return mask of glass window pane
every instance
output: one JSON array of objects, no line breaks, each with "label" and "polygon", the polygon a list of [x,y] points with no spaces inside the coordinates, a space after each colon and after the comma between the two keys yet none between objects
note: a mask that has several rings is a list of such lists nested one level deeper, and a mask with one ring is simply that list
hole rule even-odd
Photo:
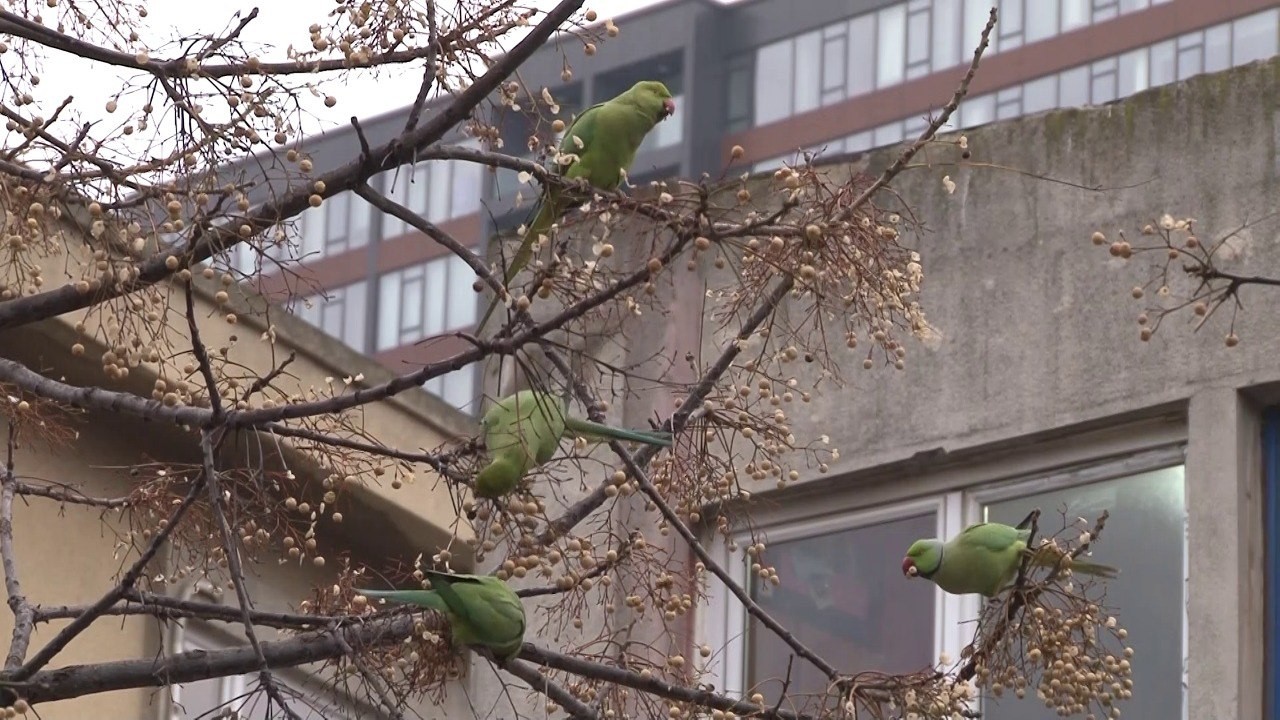
[{"label": "glass window pane", "polygon": [[1277,32],[1280,25],[1280,10],[1273,9],[1236,20],[1232,23],[1233,33],[1232,64],[1238,65],[1270,57],[1277,54]]},{"label": "glass window pane", "polygon": [[1149,0],[1120,0],[1120,13],[1126,13],[1133,12],[1147,8],[1149,5]]},{"label": "glass window pane", "polygon": [[875,77],[876,38],[875,37],[876,17],[873,12],[853,18],[849,24],[848,67],[847,75],[849,96],[855,96],[869,92],[875,88]]},{"label": "glass window pane", "polygon": [[903,140],[903,133],[902,124],[899,120],[875,128],[873,132],[873,139],[874,147],[883,147]]},{"label": "glass window pane", "polygon": [[[988,20],[990,11],[994,4],[994,0],[965,0],[962,38],[961,43],[961,54],[965,57],[969,57],[980,41],[980,35]],[[994,29],[991,44],[986,53],[991,55],[997,51],[996,37],[999,31]],[[999,19],[1003,22],[1003,18]]]},{"label": "glass window pane", "polygon": [[1088,24],[1090,15],[1089,0],[1062,0],[1061,15],[1061,32],[1065,33]]},{"label": "glass window pane", "polygon": [[930,13],[927,9],[911,13],[908,18],[907,33],[907,65],[913,65],[928,62],[931,43],[930,30]]},{"label": "glass window pane", "polygon": [[1027,115],[1056,107],[1057,103],[1057,89],[1058,75],[1050,75],[1045,77],[1025,83],[1023,89],[1023,112]]},{"label": "glass window pane", "polygon": [[348,248],[352,249],[365,246],[369,239],[373,207],[362,198],[352,193],[347,193],[350,197],[348,227]]},{"label": "glass window pane", "polygon": [[873,145],[873,135],[871,131],[864,131],[852,135],[846,138],[844,142],[844,152],[858,152],[870,149]]},{"label": "glass window pane", "polygon": [[451,211],[454,217],[462,217],[479,211],[481,187],[484,175],[484,167],[476,163],[461,161],[456,161],[453,168],[452,183]]},{"label": "glass window pane", "polygon": [[1002,52],[1010,50],[1021,45],[1023,36],[1023,0],[1003,0],[1000,4],[1001,15],[994,32],[999,38],[998,46]]},{"label": "glass window pane", "polygon": [[790,39],[763,46],[757,51],[755,88],[755,97],[771,98],[770,102],[755,104],[755,125],[764,125],[787,117],[792,114],[790,97],[785,94],[780,96],[776,89],[789,87],[793,83],[792,43]]},{"label": "glass window pane", "polygon": [[302,223],[301,234],[301,255],[310,259],[316,259],[323,255],[325,240],[325,207],[316,208],[309,208],[301,214],[300,218]]},{"label": "glass window pane", "polygon": [[1231,64],[1231,29],[1228,23],[1205,29],[1204,66],[1204,72],[1217,72],[1228,68]]},{"label": "glass window pane", "polygon": [[821,86],[823,91],[838,90],[843,94],[845,83],[846,60],[845,55],[846,40],[841,36],[823,41],[822,64],[822,79]]},{"label": "glass window pane", "polygon": [[1156,87],[1174,82],[1175,76],[1175,40],[1169,40],[1150,46],[1150,87]]},{"label": "glass window pane", "polygon": [[410,333],[420,337],[422,318],[424,290],[424,280],[420,277],[412,277],[406,276],[402,281],[400,299],[400,324],[399,328],[402,334]]},{"label": "glass window pane", "polygon": [[905,36],[906,13],[904,5],[897,5],[880,10],[877,14],[878,21],[877,40],[877,63],[876,86],[880,88],[900,83],[904,80]]},{"label": "glass window pane", "polygon": [[451,255],[448,262],[447,301],[447,328],[451,329],[468,326],[475,322],[476,300],[477,296],[472,287],[476,276],[472,268],[456,255]]},{"label": "glass window pane", "polygon": [[[1145,661],[1133,667],[1134,688],[1145,688],[1123,704],[1124,715],[1143,718],[1175,718],[1182,717],[1183,641],[1185,571],[1186,511],[1183,467],[1173,467],[1127,477],[993,503],[984,507],[986,519],[1015,525],[1034,508],[1042,509],[1040,529],[1049,534],[1061,529],[1061,510],[1070,521],[1081,516],[1092,522],[1104,508],[1112,517],[1090,560],[1122,568],[1119,577],[1107,582],[1106,604],[1120,610],[1121,623],[1129,632],[1127,641]],[[989,720],[1044,720],[1057,717],[1031,694],[1022,702],[1006,694],[1003,700],[983,707],[983,717]]]},{"label": "glass window pane", "polygon": [[[930,513],[796,540],[770,543],[765,555],[778,572],[781,585],[751,583],[752,598],[817,654],[852,674],[864,670],[891,672],[915,671],[936,661],[934,639],[935,591],[902,576],[898,551],[888,552],[889,548],[906,548],[917,538],[937,535],[937,515]],[[771,702],[776,701],[791,655],[784,643],[753,620],[747,632],[747,686],[757,689]],[[798,659],[792,664],[790,695],[823,694],[830,682],[808,663]]]},{"label": "glass window pane", "polygon": [[399,346],[400,298],[400,275],[397,271],[383,275],[379,280],[378,319],[378,326],[376,342],[376,349],[380,351]]},{"label": "glass window pane", "polygon": [[1118,66],[1118,92],[1120,97],[1125,97],[1146,89],[1149,76],[1149,50],[1143,48],[1120,55]]},{"label": "glass window pane", "polygon": [[1088,66],[1082,66],[1060,73],[1059,90],[1059,107],[1076,107],[1089,104],[1090,94],[1090,74]]},{"label": "glass window pane", "polygon": [[438,334],[445,330],[445,302],[447,287],[447,257],[428,262],[425,268],[425,284],[423,302],[423,327],[421,337],[426,337]]},{"label": "glass window pane", "polygon": [[455,163],[451,161],[438,161],[430,164],[430,171],[429,180],[423,184],[427,193],[427,207],[425,215],[429,219],[440,222],[451,217],[449,205],[449,201],[451,194],[451,168]]},{"label": "glass window pane", "polygon": [[344,244],[347,236],[347,225],[351,193],[347,192],[342,192],[326,199],[321,207],[326,211],[325,223],[326,229],[325,238],[328,245],[336,243]]},{"label": "glass window pane", "polygon": [[1117,17],[1118,13],[1118,6],[1115,0],[1094,0],[1092,18],[1092,23],[1099,23]]},{"label": "glass window pane", "polygon": [[342,336],[344,316],[344,289],[328,291],[330,298],[321,305],[321,329],[331,336],[340,339]]},{"label": "glass window pane", "polygon": [[961,52],[960,33],[962,29],[961,24],[962,0],[935,0],[933,11],[932,66],[935,71],[959,64]]},{"label": "glass window pane", "polygon": [[446,374],[442,377],[443,383],[443,399],[456,408],[465,409],[473,403],[475,399],[474,387],[475,383],[475,365],[469,365]]},{"label": "glass window pane", "polygon": [[1198,74],[1202,71],[1203,64],[1202,59],[1201,47],[1197,46],[1179,51],[1177,59],[1177,76],[1178,80],[1183,80]]},{"label": "glass window pane", "polygon": [[995,94],[988,93],[983,95],[966,99],[961,106],[962,114],[962,128],[970,128],[989,123],[995,119]]},{"label": "glass window pane", "polygon": [[346,287],[345,295],[345,314],[342,339],[347,345],[361,352],[365,352],[365,331],[367,316],[367,284],[364,280]]},{"label": "glass window pane", "polygon": [[1027,7],[1025,35],[1025,42],[1030,43],[1045,39],[1056,35],[1058,31],[1059,7],[1059,0],[1036,0]]},{"label": "glass window pane", "polygon": [[793,113],[798,114],[819,107],[820,92],[822,43],[820,31],[814,31],[795,37],[795,64],[792,83],[794,94]]}]

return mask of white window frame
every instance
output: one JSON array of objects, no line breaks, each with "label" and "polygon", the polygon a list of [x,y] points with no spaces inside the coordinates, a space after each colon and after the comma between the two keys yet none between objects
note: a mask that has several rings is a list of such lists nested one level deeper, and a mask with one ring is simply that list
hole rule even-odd
[{"label": "white window frame", "polygon": [[[938,537],[949,537],[981,518],[981,506],[986,503],[1126,477],[1170,467],[1186,465],[1186,421],[1176,422],[1138,423],[1130,432],[1086,433],[1065,440],[1034,445],[1003,459],[923,473],[893,498],[883,486],[860,493],[855,486],[839,493],[823,493],[821,506],[809,506],[815,511],[806,513],[793,504],[773,518],[766,513],[755,518],[756,535],[768,544],[846,530],[934,511],[938,517]],[[708,680],[730,697],[743,699],[747,659],[745,642],[748,612],[714,576],[708,582],[708,601],[696,619],[696,636],[714,648],[706,666]],[[935,663],[942,654],[954,665],[981,608],[981,600],[977,595],[953,596],[935,588]],[[739,548],[731,552],[728,543],[717,537],[709,547],[712,557],[743,587],[748,571],[743,548],[749,543],[750,532],[745,528],[731,535]],[[1189,657],[1187,603],[1189,551],[1184,551],[1183,569],[1182,670],[1182,718],[1188,719]]]}]

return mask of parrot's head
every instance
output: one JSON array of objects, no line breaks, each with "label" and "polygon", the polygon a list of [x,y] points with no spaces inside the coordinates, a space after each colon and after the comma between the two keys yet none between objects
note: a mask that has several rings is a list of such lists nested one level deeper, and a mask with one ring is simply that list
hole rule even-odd
[{"label": "parrot's head", "polygon": [[663,82],[650,80],[637,82],[629,92],[640,106],[653,113],[655,122],[664,120],[675,112],[676,107],[670,91]]},{"label": "parrot's head", "polygon": [[941,563],[943,542],[935,538],[917,540],[909,548],[902,564],[902,571],[904,576],[929,578],[936,571]]}]

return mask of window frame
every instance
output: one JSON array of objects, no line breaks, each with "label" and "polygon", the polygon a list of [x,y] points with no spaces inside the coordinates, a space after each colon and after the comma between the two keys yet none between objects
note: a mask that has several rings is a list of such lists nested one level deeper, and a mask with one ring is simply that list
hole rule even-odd
[{"label": "window frame", "polygon": [[[938,516],[938,537],[949,537],[981,518],[981,508],[984,503],[1106,481],[1177,466],[1186,467],[1188,442],[1186,422],[1134,429],[1132,436],[1116,441],[1118,436],[1081,443],[1083,437],[1094,438],[1093,433],[1081,433],[1060,441],[1034,444],[1008,458],[986,462],[979,461],[954,469],[925,470],[910,486],[893,491],[878,487],[861,494],[855,486],[823,496],[823,503],[796,503],[805,507],[776,513],[759,513],[753,528],[765,542],[783,542],[917,515],[934,508]],[[747,611],[718,579],[709,581],[708,600],[695,620],[697,635],[716,649],[705,667],[711,681],[730,697],[742,699],[747,678]],[[935,662],[944,654],[954,664],[967,640],[964,628],[979,616],[982,601],[976,595],[952,596],[935,587]],[[718,538],[709,544],[710,555],[741,585],[748,571],[743,548],[750,529],[739,528],[732,534],[740,549],[733,551]],[[1182,718],[1189,717],[1189,661],[1187,601],[1190,547],[1183,555],[1182,682]]]}]

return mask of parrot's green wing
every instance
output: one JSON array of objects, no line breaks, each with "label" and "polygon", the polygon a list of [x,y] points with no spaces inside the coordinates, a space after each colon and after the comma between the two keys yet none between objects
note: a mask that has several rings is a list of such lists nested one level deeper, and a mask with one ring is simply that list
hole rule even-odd
[{"label": "parrot's green wing", "polygon": [[971,525],[964,529],[953,541],[976,547],[980,547],[995,552],[1005,552],[1017,542],[1021,541],[1025,542],[1029,537],[1030,533],[1029,529],[1023,530],[999,523],[991,522],[984,522]]},{"label": "parrot's green wing", "polygon": [[482,420],[486,448],[491,460],[476,476],[475,488],[476,496],[494,498],[501,497],[515,490],[520,480],[529,470],[550,460],[554,455],[565,430],[565,408],[563,400],[544,392],[525,390],[499,400],[488,410]]}]

